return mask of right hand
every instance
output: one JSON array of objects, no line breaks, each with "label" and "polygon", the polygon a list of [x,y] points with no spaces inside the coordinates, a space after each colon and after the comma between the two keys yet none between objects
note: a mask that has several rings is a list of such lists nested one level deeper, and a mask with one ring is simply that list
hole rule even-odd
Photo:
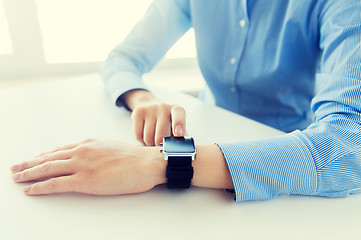
[{"label": "right hand", "polygon": [[148,146],[160,145],[163,140],[163,137],[170,136],[184,136],[186,132],[186,114],[184,109],[180,106],[175,106],[163,103],[156,99],[150,92],[143,90],[134,90],[125,94],[124,99],[132,111],[132,117],[135,134],[137,140]]}]

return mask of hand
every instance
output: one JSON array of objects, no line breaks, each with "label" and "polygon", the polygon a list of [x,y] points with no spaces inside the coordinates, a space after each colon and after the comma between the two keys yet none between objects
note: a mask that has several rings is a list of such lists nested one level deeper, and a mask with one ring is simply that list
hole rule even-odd
[{"label": "hand", "polygon": [[60,147],[52,151],[41,154],[30,161],[15,165],[11,167],[14,181],[18,183],[33,181],[37,182],[24,188],[24,192],[28,195],[38,195],[65,192],[75,192],[100,195],[113,195],[145,192],[151,189],[155,186],[166,182],[165,173],[166,164],[158,148],[154,147],[142,147],[129,145],[116,141],[94,140],[86,140],[79,143]]},{"label": "hand", "polygon": [[186,127],[186,114],[184,109],[180,106],[174,106],[160,102],[149,92],[144,90],[143,90],[134,90],[125,94],[124,99],[132,111],[132,117],[136,139],[148,146],[160,145],[164,137],[173,135],[174,136],[184,136]]}]

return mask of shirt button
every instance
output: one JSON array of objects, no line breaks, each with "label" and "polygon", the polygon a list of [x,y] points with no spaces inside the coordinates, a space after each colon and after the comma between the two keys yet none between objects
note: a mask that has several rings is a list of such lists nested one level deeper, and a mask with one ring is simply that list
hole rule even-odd
[{"label": "shirt button", "polygon": [[231,87],[230,90],[230,92],[234,93],[236,90],[236,88],[235,87]]},{"label": "shirt button", "polygon": [[239,23],[239,24],[243,29],[246,25],[246,22],[243,18]]},{"label": "shirt button", "polygon": [[235,64],[236,62],[236,58],[231,58],[230,61],[231,64]]}]

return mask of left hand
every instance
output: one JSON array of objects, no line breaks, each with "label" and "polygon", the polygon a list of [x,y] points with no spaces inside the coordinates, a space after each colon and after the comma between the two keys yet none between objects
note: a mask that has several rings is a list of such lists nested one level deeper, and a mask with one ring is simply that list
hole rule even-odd
[{"label": "left hand", "polygon": [[75,192],[100,195],[111,195],[137,193],[148,191],[157,185],[166,182],[165,171],[166,163],[163,159],[158,147],[142,147],[125,144],[117,141],[95,140],[89,139],[76,144],[67,145],[42,154],[29,161],[18,164],[11,167],[14,181],[18,183],[33,181],[37,182],[24,187],[24,192],[28,195],[38,195],[65,192]]}]

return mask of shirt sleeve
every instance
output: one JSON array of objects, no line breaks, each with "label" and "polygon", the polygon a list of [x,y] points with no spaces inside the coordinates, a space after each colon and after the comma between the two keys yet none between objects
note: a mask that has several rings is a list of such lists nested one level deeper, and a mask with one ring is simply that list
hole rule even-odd
[{"label": "shirt sleeve", "polygon": [[307,129],[290,133],[283,136],[252,141],[233,143],[218,143],[227,162],[233,182],[237,201],[270,199],[282,194],[314,195],[328,197],[346,197],[352,194],[361,192],[361,45],[361,1],[335,1],[325,1],[319,16],[320,46],[321,53],[320,60],[320,69],[316,76],[316,94],[312,101],[311,106],[315,116],[314,121]]},{"label": "shirt sleeve", "polygon": [[118,106],[123,105],[119,99],[122,94],[132,89],[147,89],[142,81],[141,76],[145,73],[150,71],[176,41],[190,28],[191,24],[189,13],[189,5],[187,0],[157,0],[154,1],[141,21],[137,23],[123,43],[115,47],[111,52],[100,70],[100,74],[104,82],[106,88],[112,100]]}]

